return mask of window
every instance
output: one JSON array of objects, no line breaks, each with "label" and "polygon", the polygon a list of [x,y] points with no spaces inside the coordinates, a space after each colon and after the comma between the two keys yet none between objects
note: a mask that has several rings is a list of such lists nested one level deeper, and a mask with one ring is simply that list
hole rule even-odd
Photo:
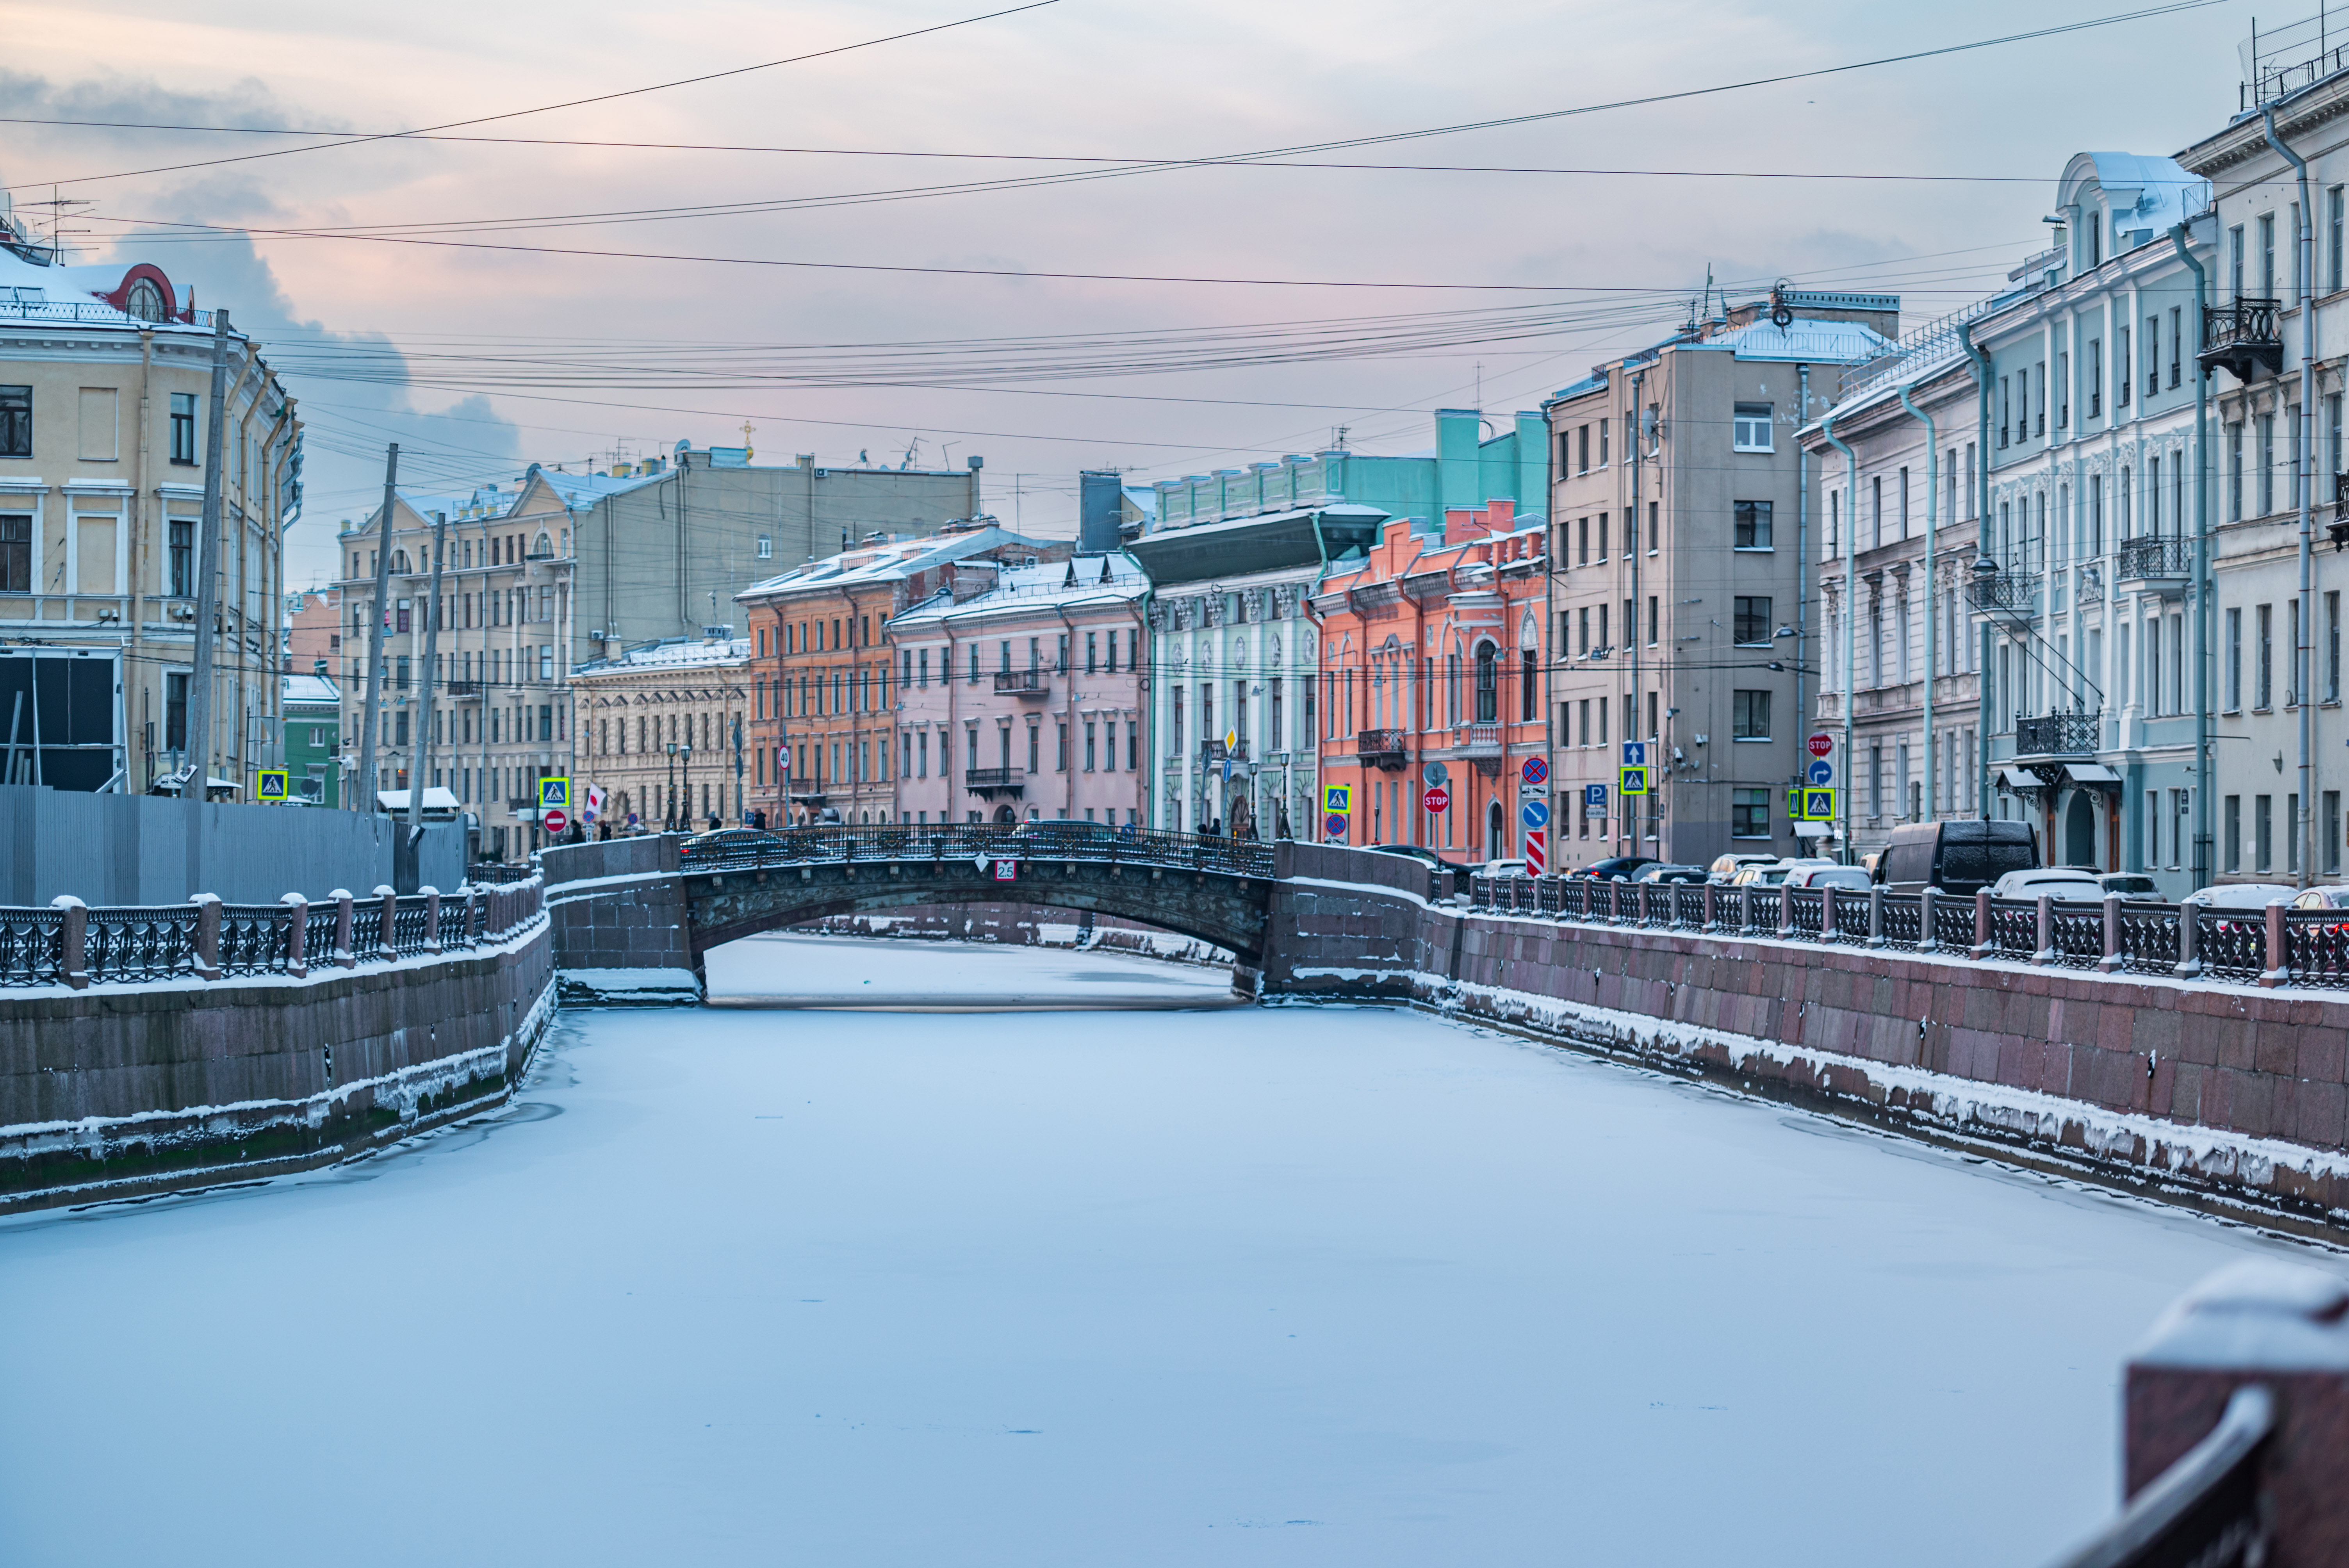
[{"label": "window", "polygon": [[169,460],[173,464],[190,466],[195,464],[196,395],[190,393],[172,393],[170,397],[169,420]]},{"label": "window", "polygon": [[2272,797],[2265,793],[2254,797],[2254,872],[2269,872],[2272,865]]},{"label": "window", "polygon": [[2222,841],[2221,845],[2224,870],[2231,874],[2241,871],[2241,798],[2238,795],[2228,795],[2224,799]]},{"label": "window", "polygon": [[32,558],[32,518],[30,514],[0,515],[0,593],[26,593],[34,591],[34,569]]},{"label": "window", "polygon": [[2125,407],[2130,405],[2133,381],[2131,328],[2122,325],[2118,330],[2116,363],[2116,407]]},{"label": "window", "polygon": [[2328,591],[2323,597],[2323,605],[2326,644],[2326,671],[2323,689],[2324,702],[2336,703],[2340,700],[2342,635],[2339,591]]},{"label": "window", "polygon": [[2169,387],[2174,389],[2181,386],[2182,318],[2182,307],[2173,307],[2170,313],[2170,344]]},{"label": "window", "polygon": [[1771,739],[1771,701],[1773,694],[1768,690],[1740,690],[1733,692],[1733,738],[1737,741]]},{"label": "window", "polygon": [[2261,264],[2261,282],[2260,297],[2272,299],[2277,298],[2275,256],[2275,219],[2272,213],[2261,215],[2258,222]]},{"label": "window", "polygon": [[30,458],[33,454],[33,426],[32,390],[29,386],[0,386],[0,457]]},{"label": "window", "polygon": [[[1070,736],[1068,723],[1062,722],[1057,725],[1057,745],[1056,768],[1058,771],[1066,772],[1069,767],[1070,756]],[[1008,727],[1005,732],[1007,737],[1006,746],[1008,750]]]},{"label": "window", "polygon": [[1733,407],[1733,449],[1738,451],[1766,452],[1774,450],[1773,406],[1765,403],[1736,403]]},{"label": "window", "polygon": [[1591,453],[1590,427],[1587,424],[1578,427],[1577,438],[1578,454],[1577,469],[1578,473],[1588,473],[1591,468],[1590,457]]},{"label": "window", "polygon": [[2271,605],[2263,604],[2256,607],[2255,614],[2257,645],[2256,650],[2256,671],[2255,708],[2264,710],[2271,707],[2272,685],[2272,621]]},{"label": "window", "polygon": [[2160,319],[2158,314],[2146,318],[2145,361],[2147,366],[2145,392],[2149,398],[2159,391],[2159,335]]},{"label": "window", "polygon": [[1767,645],[1772,638],[1772,599],[1767,596],[1735,596],[1733,600],[1733,641],[1740,645]]},{"label": "window", "polygon": [[2086,414],[2091,418],[2098,417],[2101,412],[2103,376],[2102,339],[2091,339],[2089,343],[2089,380]]},{"label": "window", "polygon": [[1498,705],[1497,684],[1497,651],[1492,643],[1481,643],[1475,653],[1475,722],[1485,724],[1497,722]]},{"label": "window", "polygon": [[2343,833],[2340,791],[2326,791],[2322,794],[2323,810],[2323,846],[2321,862],[2325,874],[2337,874],[2341,869]]},{"label": "window", "polygon": [[2261,416],[2258,424],[2259,444],[2258,458],[2259,470],[2258,515],[2264,516],[2274,511],[2274,438],[2275,418],[2272,414]]},{"label": "window", "polygon": [[1648,620],[1647,643],[1653,647],[1659,641],[1660,629],[1659,608],[1659,596],[1650,595],[1648,599]]},{"label": "window", "polygon": [[1097,722],[1088,720],[1084,726],[1085,750],[1084,755],[1084,771],[1097,771]]},{"label": "window", "polygon": [[2230,712],[2239,711],[2241,706],[2242,671],[2242,620],[2240,608],[2230,608],[2225,613],[2226,659],[2224,708]]},{"label": "window", "polygon": [[1767,839],[1771,832],[1769,816],[1769,791],[1767,788],[1738,789],[1733,791],[1733,837],[1747,839]]},{"label": "window", "polygon": [[2243,480],[2244,429],[2242,422],[2235,421],[2225,425],[2228,451],[2228,521],[2241,521],[2243,516]]},{"label": "window", "polygon": [[1883,489],[1881,476],[1875,476],[1871,478],[1870,517],[1871,536],[1869,548],[1874,549],[1883,544]]},{"label": "window", "polygon": [[1520,651],[1520,679],[1521,685],[1520,722],[1530,722],[1537,717],[1540,682],[1538,676],[1537,655],[1533,647],[1526,647]]},{"label": "window", "polygon": [[756,557],[762,560],[771,559],[773,553],[771,535],[761,534],[756,537]]},{"label": "window", "polygon": [[1738,500],[1733,503],[1733,548],[1764,550],[1773,548],[1773,502],[1766,500]]}]

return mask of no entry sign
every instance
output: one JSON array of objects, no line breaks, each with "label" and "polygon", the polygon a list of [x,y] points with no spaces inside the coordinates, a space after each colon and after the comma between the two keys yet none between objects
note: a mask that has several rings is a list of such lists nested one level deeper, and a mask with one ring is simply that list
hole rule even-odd
[{"label": "no entry sign", "polygon": [[565,812],[559,809],[545,810],[543,820],[545,830],[551,835],[559,835],[564,832],[569,825],[569,820]]},{"label": "no entry sign", "polygon": [[1438,784],[1425,789],[1423,796],[1423,805],[1428,813],[1441,813],[1448,810],[1451,800],[1448,789]]}]

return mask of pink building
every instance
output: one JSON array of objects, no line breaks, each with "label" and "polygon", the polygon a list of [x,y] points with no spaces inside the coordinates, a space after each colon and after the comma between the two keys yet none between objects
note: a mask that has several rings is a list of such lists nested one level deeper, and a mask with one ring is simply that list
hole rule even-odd
[{"label": "pink building", "polygon": [[1150,587],[1137,562],[1119,552],[1007,571],[998,589],[957,603],[942,595],[893,617],[889,634],[899,665],[897,820],[923,823],[1062,818],[1120,824],[1141,822],[1144,808],[1142,598]]}]

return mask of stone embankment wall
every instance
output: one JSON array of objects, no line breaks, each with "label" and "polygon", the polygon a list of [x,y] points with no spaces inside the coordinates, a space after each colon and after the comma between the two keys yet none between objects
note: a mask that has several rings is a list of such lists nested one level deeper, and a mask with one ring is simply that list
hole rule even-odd
[{"label": "stone embankment wall", "polygon": [[676,839],[664,835],[647,835],[546,850],[540,857],[560,965],[558,979],[563,1001],[576,1005],[690,1006],[702,998],[701,984],[691,948]]},{"label": "stone embankment wall", "polygon": [[28,987],[0,994],[0,1212],[218,1184],[327,1164],[494,1105],[512,1092],[554,1011],[552,933],[543,913],[464,952],[313,967],[306,975]]},{"label": "stone embankment wall", "polygon": [[2349,999],[2219,982],[2110,976],[2032,965],[1464,913],[1438,899],[1406,860],[1321,846],[1285,845],[1261,988],[1267,997],[1399,1000],[1689,1075],[1708,1077],[2033,1163],[2143,1188],[2171,1199],[2336,1232],[2349,1228]]}]

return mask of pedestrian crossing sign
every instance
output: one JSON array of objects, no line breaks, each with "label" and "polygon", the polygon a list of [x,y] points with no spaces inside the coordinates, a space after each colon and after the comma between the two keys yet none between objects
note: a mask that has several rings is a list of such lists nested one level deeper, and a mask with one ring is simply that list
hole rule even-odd
[{"label": "pedestrian crossing sign", "polygon": [[288,771],[264,769],[257,772],[256,799],[261,803],[283,804],[288,799]]},{"label": "pedestrian crossing sign", "polygon": [[1801,792],[1801,818],[1815,820],[1832,820],[1837,815],[1837,790],[1832,788],[1806,788]]},{"label": "pedestrian crossing sign", "polygon": [[1323,809],[1327,813],[1346,814],[1350,812],[1351,785],[1336,784],[1323,786]]},{"label": "pedestrian crossing sign", "polygon": [[1644,766],[1623,766],[1619,770],[1619,792],[1626,796],[1645,795],[1651,792],[1648,768]]},{"label": "pedestrian crossing sign", "polygon": [[538,806],[541,811],[554,810],[568,810],[571,806],[568,777],[543,777],[538,782],[539,790]]}]

